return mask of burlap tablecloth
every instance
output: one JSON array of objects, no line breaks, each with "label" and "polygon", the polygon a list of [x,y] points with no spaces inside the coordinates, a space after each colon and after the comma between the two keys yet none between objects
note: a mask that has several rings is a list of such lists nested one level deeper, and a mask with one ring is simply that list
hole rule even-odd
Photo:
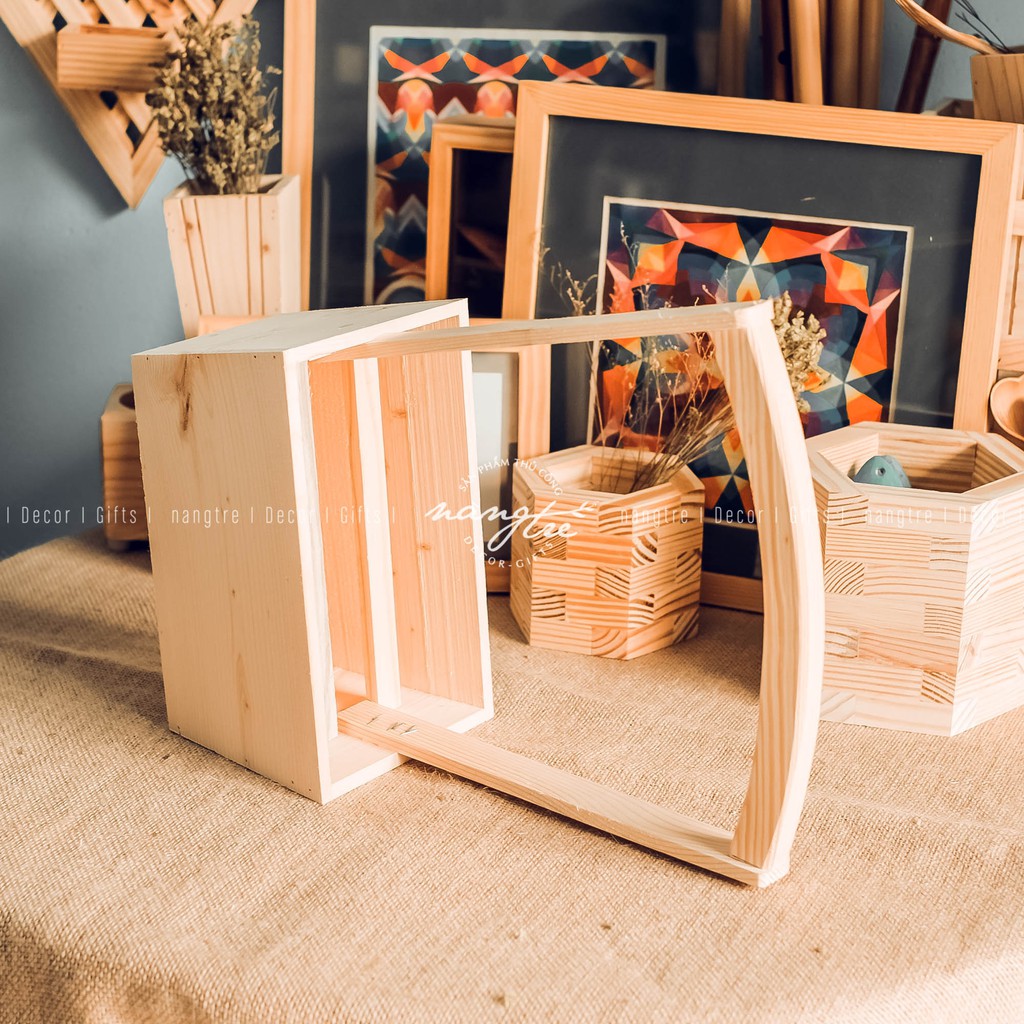
[{"label": "burlap tablecloth", "polygon": [[[747,890],[427,768],[408,765],[322,808],[166,731],[148,557],[111,555],[93,536],[57,541],[0,563],[0,1019],[4,1022],[172,1022],[637,1021],[1019,1022],[1024,1019],[1024,780],[1024,712],[1015,712],[953,740],[824,724],[790,877],[765,891]],[[503,601],[491,600],[497,718],[478,732],[501,744],[728,826],[739,808],[753,739],[760,622],[754,615],[706,611],[698,640],[627,665],[532,650],[521,642]]]}]

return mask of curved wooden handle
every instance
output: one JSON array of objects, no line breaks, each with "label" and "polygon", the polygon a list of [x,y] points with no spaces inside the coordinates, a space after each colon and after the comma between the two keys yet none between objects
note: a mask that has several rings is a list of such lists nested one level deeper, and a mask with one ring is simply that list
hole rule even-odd
[{"label": "curved wooden handle", "polygon": [[790,851],[806,793],[819,722],[824,652],[824,590],[820,534],[806,445],[785,365],[771,321],[770,301],[738,313],[743,329],[714,332],[716,352],[731,399],[748,466],[751,489],[758,514],[764,597],[764,632],[758,726],[751,778],[730,849],[732,856],[762,869],[762,886],[788,872]]},{"label": "curved wooden handle", "polygon": [[959,44],[986,55],[998,55],[1001,51],[979,37],[958,31],[952,28],[921,7],[913,0],[895,0],[896,4],[916,23],[937,37]]}]

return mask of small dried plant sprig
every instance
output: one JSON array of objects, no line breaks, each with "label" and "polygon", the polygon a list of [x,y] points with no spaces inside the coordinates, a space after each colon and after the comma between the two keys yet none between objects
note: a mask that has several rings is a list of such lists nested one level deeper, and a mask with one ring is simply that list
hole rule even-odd
[{"label": "small dried plant sprig", "polygon": [[[687,373],[691,383],[671,429],[663,439],[654,458],[645,463],[635,476],[631,490],[636,491],[665,482],[681,467],[702,456],[717,438],[735,428],[735,418],[715,358],[713,341],[704,333],[691,338],[688,353],[692,353]],[[832,375],[818,364],[826,334],[816,317],[795,309],[790,293],[786,292],[773,300],[773,325],[787,369],[797,409],[802,413],[810,412],[810,405],[803,396],[804,391],[820,389],[830,381]]]},{"label": "small dried plant sprig", "polygon": [[[705,333],[690,335],[685,348],[665,344],[666,339],[655,336],[635,340],[638,358],[628,367],[616,366],[614,383],[594,358],[591,385],[594,414],[594,443],[620,451],[622,460],[618,474],[629,494],[665,482],[682,467],[703,456],[716,439],[736,428],[733,411],[715,355],[713,340]],[[784,358],[798,411],[804,414],[811,409],[802,392],[821,389],[832,377],[819,363],[826,333],[815,316],[796,309],[787,291],[773,301],[773,326]],[[546,280],[573,316],[596,312],[595,275],[580,281],[560,261],[545,269]],[[633,288],[629,303],[642,309],[652,309],[658,295],[650,283]],[[635,274],[638,252],[622,232],[622,239]],[[613,353],[615,343],[596,342],[598,353]],[[542,268],[549,251],[541,250]]]},{"label": "small dried plant sprig", "polygon": [[799,311],[794,312],[793,302],[789,292],[784,292],[782,296],[773,300],[774,313],[773,324],[786,365],[798,410],[802,413],[810,412],[810,405],[802,396],[803,392],[816,389],[828,383],[832,376],[819,365],[826,333],[815,316]]},{"label": "small dried plant sprig", "polygon": [[966,25],[975,36],[986,42],[994,49],[1004,53],[1010,52],[1009,47],[990,26],[983,17],[969,0],[955,0],[957,11],[957,18]]},{"label": "small dried plant sprig", "polygon": [[147,95],[164,151],[179,161],[194,191],[200,194],[233,194],[258,192],[270,153],[280,139],[275,123],[276,88],[267,92],[266,75],[280,75],[277,68],[260,69],[259,24],[247,15],[238,24],[209,22],[204,24],[191,17],[178,30],[180,45],[159,63],[156,87]]}]

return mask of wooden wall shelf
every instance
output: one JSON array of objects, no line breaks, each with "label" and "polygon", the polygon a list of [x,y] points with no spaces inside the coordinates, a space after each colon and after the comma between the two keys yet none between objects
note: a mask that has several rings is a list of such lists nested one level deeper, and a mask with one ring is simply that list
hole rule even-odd
[{"label": "wooden wall shelf", "polygon": [[144,93],[154,86],[157,70],[152,66],[163,58],[172,44],[168,34],[160,28],[83,24],[68,25],[57,33],[57,86],[62,89],[82,89],[98,91],[120,91]]}]

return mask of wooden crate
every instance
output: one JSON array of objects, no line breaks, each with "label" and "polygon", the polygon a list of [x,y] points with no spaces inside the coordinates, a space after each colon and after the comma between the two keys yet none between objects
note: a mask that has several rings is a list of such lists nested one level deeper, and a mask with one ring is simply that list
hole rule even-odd
[{"label": "wooden crate", "polygon": [[516,463],[514,477],[514,508],[527,516],[530,528],[517,528],[512,541],[511,609],[527,640],[534,646],[627,660],[670,645],[697,632],[699,603],[704,485],[684,466],[668,482],[633,493],[624,493],[638,462],[650,462],[651,452],[621,451],[587,444],[565,451]]},{"label": "wooden crate", "polygon": [[[787,373],[771,327],[771,303],[730,304],[465,327],[467,304],[460,300],[283,315],[138,354],[133,366],[168,720],[174,730],[314,800],[328,801],[410,757],[747,884],[765,886],[785,874],[810,771],[819,709],[823,635],[822,572],[809,467]],[[756,740],[747,792],[733,831],[701,822],[460,733],[493,713],[471,381],[471,353],[556,344],[696,331],[711,332],[747,452],[752,487],[762,502],[794,511],[760,530],[766,600],[764,648]]]},{"label": "wooden crate", "polygon": [[[826,650],[822,717],[828,720],[945,735],[955,734],[1024,703],[1024,532],[1024,454],[998,435],[891,424],[857,424],[808,440],[823,542],[826,603]],[[891,454],[903,463],[914,489],[857,484],[850,477],[870,456]]]},{"label": "wooden crate", "polygon": [[261,192],[243,195],[193,196],[187,184],[180,185],[164,199],[164,211],[176,287],[185,338],[200,334],[200,319],[206,317],[259,317],[298,311],[301,307],[299,236],[300,205],[299,182],[295,175],[265,176]]},{"label": "wooden crate", "polygon": [[125,550],[130,542],[147,540],[148,535],[134,396],[131,383],[117,384],[109,396],[100,420],[104,503],[103,528],[108,545],[114,550]]},{"label": "wooden crate", "polygon": [[120,91],[144,93],[154,87],[157,73],[154,65],[162,60],[172,43],[167,31],[158,27],[128,26],[80,23],[66,25],[57,35],[57,86],[62,89],[84,89],[98,91]]}]

